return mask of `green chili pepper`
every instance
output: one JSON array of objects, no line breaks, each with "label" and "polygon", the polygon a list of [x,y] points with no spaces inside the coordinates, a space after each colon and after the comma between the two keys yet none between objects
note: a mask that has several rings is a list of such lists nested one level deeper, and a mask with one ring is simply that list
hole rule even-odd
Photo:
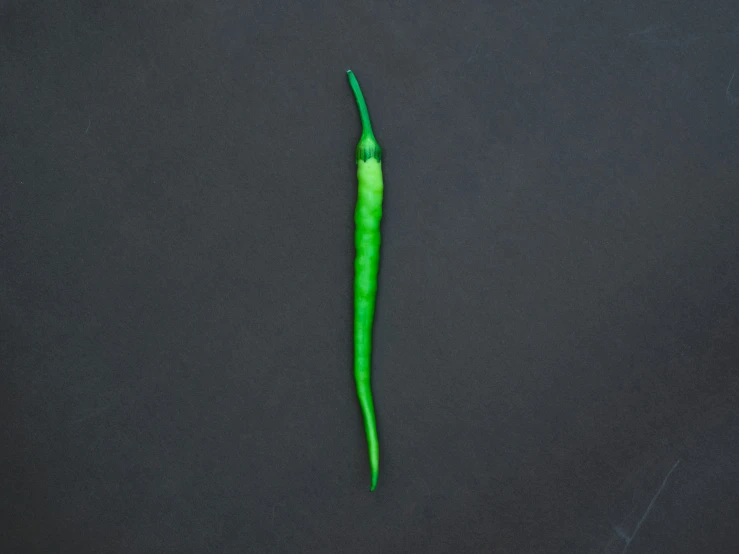
[{"label": "green chili pepper", "polygon": [[355,214],[355,244],[356,250],[354,292],[354,370],[357,393],[363,418],[368,447],[371,476],[371,491],[375,490],[379,472],[379,445],[371,386],[371,366],[372,330],[375,308],[380,247],[380,223],[382,214],[383,184],[381,164],[382,151],[373,134],[367,107],[357,80],[350,69],[347,74],[358,107],[362,125],[362,133],[356,149],[358,192]]}]

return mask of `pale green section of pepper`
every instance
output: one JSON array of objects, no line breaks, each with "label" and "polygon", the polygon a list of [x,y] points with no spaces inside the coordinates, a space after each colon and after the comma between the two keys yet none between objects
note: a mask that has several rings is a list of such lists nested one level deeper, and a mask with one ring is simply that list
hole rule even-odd
[{"label": "pale green section of pepper", "polygon": [[356,230],[355,235],[356,256],[355,261],[355,378],[360,405],[363,413],[368,444],[370,467],[372,479],[371,490],[375,488],[379,472],[379,448],[371,386],[371,368],[372,330],[375,306],[381,237],[380,232],[380,222],[382,214],[383,187],[381,163],[371,157],[368,161],[358,161],[358,197],[355,215]]}]

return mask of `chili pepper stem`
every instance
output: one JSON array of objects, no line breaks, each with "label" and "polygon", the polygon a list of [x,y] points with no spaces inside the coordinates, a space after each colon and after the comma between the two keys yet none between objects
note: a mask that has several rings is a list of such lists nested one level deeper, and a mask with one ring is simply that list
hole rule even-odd
[{"label": "chili pepper stem", "polygon": [[362,161],[366,161],[372,157],[381,162],[382,150],[374,135],[367,106],[359,84],[355,76],[351,70],[347,70],[347,74],[351,88],[353,92],[359,112],[362,126],[362,133],[356,151],[356,156],[357,162]]}]

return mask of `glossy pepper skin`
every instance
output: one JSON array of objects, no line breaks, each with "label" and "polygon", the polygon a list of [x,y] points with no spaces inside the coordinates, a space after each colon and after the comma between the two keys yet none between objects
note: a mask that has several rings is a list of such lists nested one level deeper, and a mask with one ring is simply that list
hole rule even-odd
[{"label": "glossy pepper skin", "polygon": [[354,74],[349,70],[347,74],[359,111],[362,125],[362,132],[356,151],[358,191],[355,215],[355,245],[356,249],[354,291],[354,373],[358,398],[363,418],[367,441],[371,476],[371,491],[375,490],[379,474],[379,445],[371,384],[372,331],[375,309],[381,238],[380,227],[383,200],[382,149],[374,137],[367,108],[361,90]]}]

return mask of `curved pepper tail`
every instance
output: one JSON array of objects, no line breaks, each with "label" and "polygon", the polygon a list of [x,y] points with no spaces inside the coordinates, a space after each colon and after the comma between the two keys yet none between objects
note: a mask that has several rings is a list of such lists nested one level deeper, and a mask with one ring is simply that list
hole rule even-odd
[{"label": "curved pepper tail", "polygon": [[379,443],[376,438],[369,452],[369,457],[371,477],[371,484],[370,491],[374,491],[377,485],[379,474]]}]

